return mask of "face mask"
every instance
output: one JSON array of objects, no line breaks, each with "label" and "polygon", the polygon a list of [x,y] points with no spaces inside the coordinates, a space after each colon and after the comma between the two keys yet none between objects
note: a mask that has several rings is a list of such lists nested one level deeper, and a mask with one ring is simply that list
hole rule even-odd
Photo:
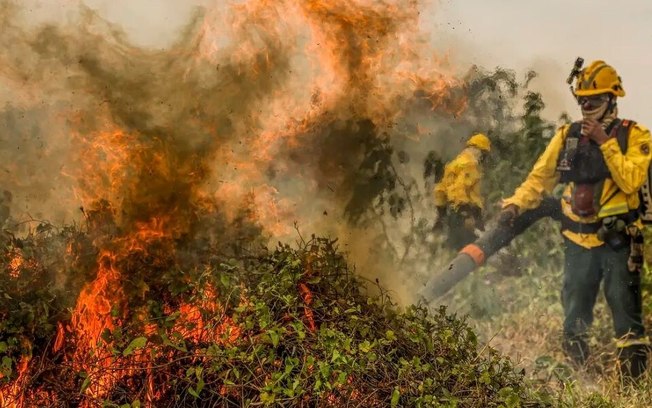
[{"label": "face mask", "polygon": [[609,105],[608,99],[596,106],[594,106],[594,103],[586,103],[581,105],[581,109],[582,113],[584,119],[589,119],[600,120],[605,114],[607,110]]}]

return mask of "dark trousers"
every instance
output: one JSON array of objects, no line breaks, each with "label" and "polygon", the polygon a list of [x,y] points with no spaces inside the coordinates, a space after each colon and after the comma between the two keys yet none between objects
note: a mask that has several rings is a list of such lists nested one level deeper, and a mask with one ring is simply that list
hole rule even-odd
[{"label": "dark trousers", "polygon": [[[475,234],[475,228],[483,229],[484,225],[482,223],[481,212],[480,208],[464,206],[458,209],[449,209],[447,214],[448,239],[447,243],[450,248],[459,251],[465,246],[473,242],[478,238]],[[468,219],[473,219],[474,223],[474,227],[468,227],[466,221]]]},{"label": "dark trousers", "polygon": [[585,337],[588,328],[593,320],[593,310],[601,281],[604,281],[604,291],[607,302],[612,314],[615,334],[616,338],[643,338],[645,334],[642,318],[642,312],[640,284],[640,272],[633,273],[628,270],[627,265],[630,247],[615,250],[606,245],[591,249],[587,249],[565,239],[565,259],[562,301],[565,315],[564,326],[564,348],[569,356],[580,362],[584,362],[589,352]]}]

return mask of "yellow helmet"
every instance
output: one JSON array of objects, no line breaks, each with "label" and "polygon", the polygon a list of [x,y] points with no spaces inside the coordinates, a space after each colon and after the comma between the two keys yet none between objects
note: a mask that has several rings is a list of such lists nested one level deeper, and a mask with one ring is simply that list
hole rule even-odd
[{"label": "yellow helmet", "polygon": [[576,96],[590,96],[605,93],[610,93],[615,96],[621,97],[625,96],[625,92],[622,86],[622,82],[615,69],[601,60],[598,60],[593,62],[586,68],[581,71],[577,77],[576,84],[574,92]]},{"label": "yellow helmet", "polygon": [[489,139],[485,134],[481,133],[474,134],[467,142],[466,145],[468,147],[475,147],[481,150],[488,152],[491,150],[491,143]]}]

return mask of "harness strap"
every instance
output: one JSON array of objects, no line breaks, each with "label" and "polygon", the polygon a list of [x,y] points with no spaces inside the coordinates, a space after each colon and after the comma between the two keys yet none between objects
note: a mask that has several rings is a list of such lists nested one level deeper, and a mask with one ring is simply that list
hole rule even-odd
[{"label": "harness strap", "polygon": [[[575,233],[584,234],[596,234],[602,225],[602,221],[593,222],[591,223],[581,223],[573,220],[562,214],[561,223],[561,230],[563,231],[567,230]],[[618,219],[625,221],[626,226],[635,222],[639,217],[638,210],[630,210],[628,213],[617,216]]]},{"label": "harness strap", "polygon": [[601,221],[590,223],[580,223],[571,219],[564,215],[563,214],[561,221],[561,231],[570,231],[575,233],[584,234],[595,234],[599,230],[602,225]]},{"label": "harness strap", "polygon": [[622,119],[620,123],[616,130],[616,138],[622,153],[624,154],[627,152],[629,135],[631,127],[637,122],[627,119]]}]

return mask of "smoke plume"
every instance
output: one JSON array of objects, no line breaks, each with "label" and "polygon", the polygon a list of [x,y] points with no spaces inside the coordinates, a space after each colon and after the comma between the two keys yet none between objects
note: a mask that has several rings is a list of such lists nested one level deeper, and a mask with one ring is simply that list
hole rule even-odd
[{"label": "smoke plume", "polygon": [[[168,49],[156,50],[133,45],[121,28],[103,19],[94,11],[81,5],[74,22],[30,26],[21,7],[7,0],[0,2],[0,85],[3,89],[0,162],[4,176],[2,188],[12,193],[12,222],[47,219],[55,223],[79,222],[104,205],[115,218],[120,235],[139,230],[145,224],[171,232],[174,238],[196,236],[212,216],[225,229],[212,232],[212,239],[231,239],[228,225],[258,225],[257,233],[268,239],[293,240],[303,233],[328,234],[341,238],[358,266],[383,263],[392,279],[402,280],[392,269],[409,253],[412,241],[403,242],[403,234],[420,220],[430,218],[429,186],[421,183],[424,159],[433,151],[445,158],[455,152],[471,131],[489,127],[469,105],[468,94],[473,72],[460,70],[435,53],[419,29],[423,1],[337,0],[251,0],[226,7],[200,8]],[[397,188],[420,199],[409,203],[385,193]],[[405,215],[400,222],[392,219],[398,212]],[[379,234],[392,239],[377,240]]]}]

